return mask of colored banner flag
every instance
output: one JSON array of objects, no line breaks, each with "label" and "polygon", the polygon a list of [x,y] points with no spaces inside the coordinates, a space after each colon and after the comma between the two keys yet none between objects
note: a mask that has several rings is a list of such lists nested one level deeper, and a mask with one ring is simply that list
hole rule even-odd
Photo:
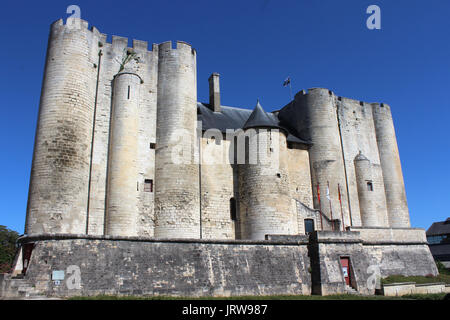
[{"label": "colored banner flag", "polygon": [[326,196],[328,200],[332,200],[330,198],[329,185],[328,183],[327,188],[327,192]]}]

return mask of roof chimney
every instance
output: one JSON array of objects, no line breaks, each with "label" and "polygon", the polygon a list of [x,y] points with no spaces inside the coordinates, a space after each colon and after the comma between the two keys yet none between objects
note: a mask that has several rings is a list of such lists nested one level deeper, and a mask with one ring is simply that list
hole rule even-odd
[{"label": "roof chimney", "polygon": [[220,74],[216,73],[212,73],[210,77],[209,78],[209,92],[210,100],[209,102],[210,106],[208,107],[215,112],[220,112],[220,89],[219,80]]}]

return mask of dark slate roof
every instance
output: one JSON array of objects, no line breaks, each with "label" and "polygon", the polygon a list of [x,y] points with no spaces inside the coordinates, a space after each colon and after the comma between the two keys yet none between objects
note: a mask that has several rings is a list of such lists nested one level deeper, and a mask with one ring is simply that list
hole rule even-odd
[{"label": "dark slate roof", "polygon": [[429,245],[430,250],[432,254],[436,260],[445,261],[450,261],[450,244],[431,244],[433,245]]},{"label": "dark slate roof", "polygon": [[426,234],[428,236],[435,235],[439,235],[450,234],[450,218],[445,219],[447,220],[441,222],[437,222],[433,223],[427,231]]},{"label": "dark slate roof", "polygon": [[[254,110],[225,106],[221,106],[220,112],[215,112],[210,109],[208,104],[197,102],[198,114],[197,120],[202,122],[202,130],[215,129],[219,129],[221,132],[226,133],[226,129],[243,129]],[[284,129],[288,132],[287,141],[302,144],[308,146],[312,143],[299,137],[289,130]],[[275,127],[285,128],[279,125],[280,122],[276,114],[264,112],[269,120],[277,126]]]},{"label": "dark slate roof", "polygon": [[262,127],[271,128],[277,128],[285,130],[278,125],[278,118],[274,115],[270,113],[266,113],[258,101],[254,109],[248,118],[243,127],[243,129]]}]

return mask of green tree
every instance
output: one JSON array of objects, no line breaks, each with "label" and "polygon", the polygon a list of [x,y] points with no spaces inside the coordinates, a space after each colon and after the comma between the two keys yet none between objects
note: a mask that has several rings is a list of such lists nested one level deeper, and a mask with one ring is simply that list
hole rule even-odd
[{"label": "green tree", "polygon": [[0,225],[0,273],[8,272],[12,266],[16,251],[16,240],[18,239],[19,235],[17,232],[9,229],[6,226]]},{"label": "green tree", "polygon": [[438,260],[435,260],[437,268],[438,268],[438,272],[441,274],[445,274],[450,275],[450,270],[446,269],[446,268],[442,262]]}]

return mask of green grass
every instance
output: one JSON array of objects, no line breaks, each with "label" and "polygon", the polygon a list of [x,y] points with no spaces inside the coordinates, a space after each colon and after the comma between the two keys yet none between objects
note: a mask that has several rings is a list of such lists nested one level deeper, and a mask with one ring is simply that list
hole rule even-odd
[{"label": "green grass", "polygon": [[372,296],[362,296],[342,294],[341,295],[319,296],[313,295],[309,296],[305,295],[290,295],[268,296],[248,296],[226,297],[181,297],[159,296],[119,296],[103,295],[84,297],[79,296],[69,298],[69,300],[442,300],[446,294],[444,292],[439,294],[420,294],[408,295],[400,297]]},{"label": "green grass", "polygon": [[450,284],[450,275],[446,274],[439,274],[439,275],[435,277],[431,276],[409,276],[393,275],[386,278],[382,279],[382,284],[400,283],[405,282],[414,282],[418,284],[433,283],[437,283],[441,282],[448,284]]}]

